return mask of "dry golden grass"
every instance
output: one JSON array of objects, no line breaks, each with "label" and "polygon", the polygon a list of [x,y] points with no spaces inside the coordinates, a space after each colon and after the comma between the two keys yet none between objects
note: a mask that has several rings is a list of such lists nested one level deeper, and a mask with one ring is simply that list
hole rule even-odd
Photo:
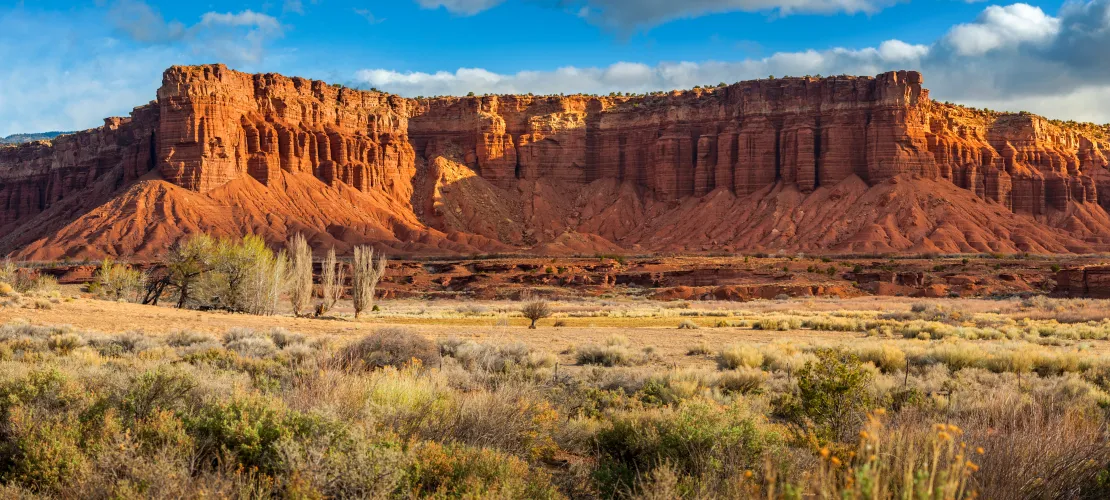
[{"label": "dry golden grass", "polygon": [[[727,303],[663,303],[637,300],[552,302],[552,315],[568,325],[528,330],[518,302],[382,301],[380,310],[355,321],[346,303],[319,319],[193,311],[88,299],[64,300],[73,290],[61,289],[48,309],[36,308],[31,296],[0,310],[0,391],[19,403],[6,416],[8,445],[41,451],[41,459],[22,455],[15,461],[38,469],[16,469],[0,483],[12,495],[33,488],[64,496],[85,490],[126,497],[115,477],[190,496],[203,487],[223,497],[234,489],[264,496],[407,496],[413,487],[462,488],[465,483],[435,483],[446,477],[464,477],[487,490],[459,492],[478,496],[603,497],[619,493],[670,498],[782,497],[785,484],[810,496],[851,498],[899,496],[931,481],[946,498],[965,498],[972,490],[987,498],[1061,497],[1076,483],[1093,495],[1110,456],[1103,407],[1110,404],[1110,356],[1101,321],[1062,324],[1057,318],[1032,318],[1021,301],[863,299]],[[821,412],[790,401],[828,348],[857,359],[858,389],[838,397],[882,407],[890,415],[830,441],[796,423],[820,424]],[[236,423],[252,414],[274,416],[255,423],[287,436],[281,443],[240,443]],[[170,436],[177,457],[152,456],[143,445],[152,436]],[[257,476],[241,477],[208,465],[222,461],[260,468]],[[242,456],[211,456],[213,443],[242,447]],[[107,430],[98,435],[72,424],[78,417],[94,419]],[[28,424],[47,407],[54,412],[37,427]],[[188,466],[191,453],[213,461]],[[869,422],[859,411],[845,420]],[[107,454],[123,443],[126,455]],[[700,328],[676,328],[685,320]]]}]

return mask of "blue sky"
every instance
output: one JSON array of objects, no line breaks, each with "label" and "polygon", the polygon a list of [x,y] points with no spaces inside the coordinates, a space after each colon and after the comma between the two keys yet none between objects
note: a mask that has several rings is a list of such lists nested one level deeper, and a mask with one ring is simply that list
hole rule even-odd
[{"label": "blue sky", "polygon": [[154,98],[162,70],[171,65],[222,62],[248,72],[270,71],[392,91],[408,96],[494,92],[581,92],[637,91],[678,88],[778,75],[827,74],[873,74],[892,69],[920,69],[935,98],[1000,109],[1033,111],[1055,117],[1110,122],[1110,0],[1081,0],[1018,3],[965,0],[394,0],[267,0],[191,2],[152,0],[0,1],[0,58],[6,70],[0,73],[0,134],[95,127],[104,116],[125,115],[131,108]]}]

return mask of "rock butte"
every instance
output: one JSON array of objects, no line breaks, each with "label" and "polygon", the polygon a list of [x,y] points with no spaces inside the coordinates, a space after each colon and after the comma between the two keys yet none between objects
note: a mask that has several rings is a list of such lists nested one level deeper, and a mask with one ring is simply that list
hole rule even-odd
[{"label": "rock butte", "polygon": [[213,65],[168,68],[155,101],[135,109],[128,118],[108,118],[103,127],[28,144],[0,147],[0,252],[28,259],[96,258],[103,256],[154,257],[185,235],[205,230],[218,235],[259,234],[277,244],[296,231],[306,233],[317,250],[371,242],[396,256],[514,252],[546,255],[667,252],[794,251],[822,253],[971,252],[1087,253],[1110,250],[1110,181],[1107,130],[1096,125],[1055,123],[1035,115],[990,113],[932,101],[918,72],[900,71],[870,77],[786,78],[636,97],[546,96],[520,95],[413,99],[272,74],[251,75]]}]

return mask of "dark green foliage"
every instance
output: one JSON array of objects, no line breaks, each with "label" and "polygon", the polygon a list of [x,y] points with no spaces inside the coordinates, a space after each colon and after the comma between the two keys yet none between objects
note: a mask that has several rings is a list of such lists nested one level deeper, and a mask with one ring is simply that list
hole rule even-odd
[{"label": "dark green foliage", "polygon": [[873,376],[854,354],[849,354],[834,350],[825,349],[817,352],[817,361],[808,362],[797,374],[798,388],[795,394],[782,397],[775,401],[776,413],[787,420],[803,433],[812,433],[820,442],[832,442],[847,439],[849,434],[859,429],[867,411],[872,409],[873,401],[867,387]]},{"label": "dark green foliage", "polygon": [[705,401],[691,401],[674,408],[626,413],[614,416],[609,424],[598,432],[596,440],[600,461],[596,476],[603,494],[609,496],[636,488],[640,478],[646,477],[654,469],[665,464],[672,466],[682,475],[695,482],[712,482],[731,472],[755,467],[763,452],[766,440],[758,432],[753,420],[741,416],[736,408],[721,407]]}]

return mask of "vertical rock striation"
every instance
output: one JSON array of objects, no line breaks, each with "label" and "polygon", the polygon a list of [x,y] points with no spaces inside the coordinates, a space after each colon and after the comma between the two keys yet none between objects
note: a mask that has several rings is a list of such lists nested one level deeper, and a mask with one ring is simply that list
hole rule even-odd
[{"label": "vertical rock striation", "polygon": [[0,147],[0,234],[13,230],[19,223],[32,217],[60,201],[69,198],[91,186],[108,183],[113,190],[140,177],[153,169],[157,161],[156,147],[160,108],[154,103],[134,109],[129,118],[107,118],[103,127],[60,136],[51,141],[37,141],[14,146]]},{"label": "vertical rock striation", "polygon": [[[398,240],[424,238],[413,229],[421,224],[442,231],[463,247],[471,232],[511,245],[553,242],[561,231],[606,227],[603,238],[618,238],[689,199],[707,200],[723,192],[738,200],[784,190],[823,200],[838,185],[876,187],[907,178],[946,182],[998,207],[1105,244],[1099,228],[1110,220],[1110,177],[1107,171],[1110,144],[1105,127],[1054,122],[1033,115],[992,113],[931,101],[919,72],[891,72],[872,77],[784,78],[637,96],[483,96],[412,99],[273,74],[245,74],[217,65],[168,68],[156,102],[135,109],[130,118],[107,119],[104,127],[27,145],[0,148],[0,227],[10,231],[61,200],[73,199],[91,184],[118,190],[147,174],[194,193],[210,194],[231,183],[256,182],[271,190],[287,190],[285,174],[311,176],[332,188],[352,188],[384,202],[359,206],[407,221],[390,229]],[[910,209],[903,229],[895,228],[879,214],[852,238],[887,237],[886,248],[909,248],[929,231],[958,240],[971,238],[956,220],[946,226]],[[752,241],[789,241],[797,227],[762,228],[754,224],[700,237],[741,247]],[[433,214],[453,190],[443,183],[444,164],[463,169],[449,176],[461,185],[452,217]],[[817,238],[815,245],[833,245],[847,237]],[[308,224],[341,234],[316,216]],[[1052,230],[1038,236],[1041,244],[1051,239]],[[1070,241],[1052,248],[1082,248]],[[478,220],[495,213],[498,221]]]}]

